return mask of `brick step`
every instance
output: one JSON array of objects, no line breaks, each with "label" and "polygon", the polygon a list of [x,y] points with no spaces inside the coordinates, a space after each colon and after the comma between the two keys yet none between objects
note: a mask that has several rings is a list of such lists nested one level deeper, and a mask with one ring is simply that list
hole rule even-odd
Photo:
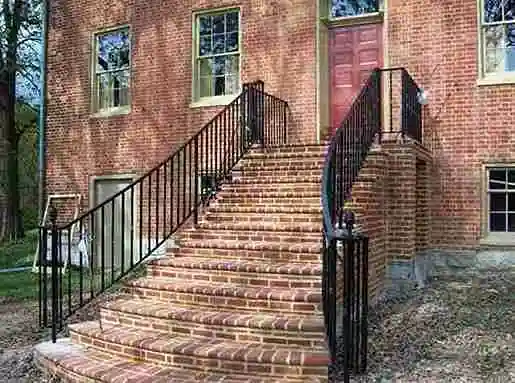
[{"label": "brick step", "polygon": [[295,315],[277,314],[269,314],[261,312],[242,312],[219,309],[215,310],[209,310],[181,305],[171,305],[153,300],[125,298],[106,303],[101,307],[100,320],[102,324],[116,325],[173,334],[174,333],[197,338],[222,339],[240,342],[257,342],[267,344],[290,345],[303,346],[311,348],[326,349],[325,341],[323,335],[324,327],[323,316],[299,317]]},{"label": "brick step", "polygon": [[299,213],[289,212],[284,213],[278,212],[269,212],[265,214],[258,212],[246,211],[248,212],[217,212],[209,211],[203,216],[203,220],[207,222],[215,222],[219,223],[234,222],[267,222],[279,224],[288,224],[301,222],[304,223],[312,223],[320,225],[322,217],[321,213],[317,212],[313,213],[297,212]]},{"label": "brick step", "polygon": [[249,374],[262,377],[309,377],[324,376],[327,372],[328,356],[327,351],[318,350],[306,351],[298,351],[298,348],[254,343],[238,343],[227,340],[211,339],[194,339],[184,336],[165,335],[159,332],[114,326],[101,328],[98,322],[85,322],[69,326],[70,334],[72,341],[83,344],[101,351],[105,351],[127,357],[134,357],[145,362],[170,365],[174,367],[181,367],[190,370],[205,371],[206,367],[213,373],[235,374]]},{"label": "brick step", "polygon": [[210,206],[219,205],[263,205],[272,206],[276,205],[287,206],[307,206],[317,207],[321,206],[321,201],[320,192],[316,195],[307,196],[305,192],[304,194],[298,198],[294,198],[294,203],[292,203],[292,197],[277,196],[277,193],[265,195],[248,194],[243,196],[242,195],[225,193],[223,196],[218,195],[216,201]]},{"label": "brick step", "polygon": [[262,152],[264,151],[255,150],[250,152],[243,158],[247,161],[259,160],[264,159],[279,159],[279,160],[295,158],[316,158],[325,157],[326,152],[326,148],[322,146],[316,147],[307,147],[303,148],[299,147],[295,150],[279,150],[273,151],[273,150]]},{"label": "brick step", "polygon": [[295,288],[321,288],[321,267],[320,263],[269,262],[245,260],[219,260],[194,256],[192,257],[168,257],[157,260],[151,261],[148,267],[148,274],[152,276],[170,278],[183,279],[193,281],[205,281],[222,282],[245,286],[251,286]]},{"label": "brick step", "polygon": [[202,221],[196,226],[200,230],[213,230],[218,231],[222,230],[235,231],[240,231],[261,232],[259,231],[273,232],[277,231],[281,232],[286,231],[300,233],[321,233],[322,226],[320,222],[315,223],[309,222],[281,222],[259,221],[239,221],[237,220],[221,222],[215,222],[211,221]]},{"label": "brick step", "polygon": [[240,173],[236,172],[232,175],[240,177],[240,179],[252,178],[259,179],[263,178],[270,179],[274,179],[274,177],[281,177],[281,178],[293,176],[312,177],[321,177],[322,173],[322,166],[315,166],[314,167],[310,167],[295,169],[285,169],[277,168],[279,169],[259,168],[248,168],[242,169]]},{"label": "brick step", "polygon": [[282,200],[283,203],[288,204],[294,204],[298,201],[303,201],[318,198],[318,202],[320,203],[320,199],[321,189],[319,184],[314,184],[310,189],[305,191],[291,186],[288,191],[284,189],[280,190],[275,187],[270,187],[266,189],[263,189],[258,186],[251,186],[247,188],[242,188],[241,185],[232,186],[226,185],[217,196],[218,201],[224,201],[227,199],[233,201],[238,198],[242,198],[246,201],[259,201],[262,199],[271,199]]},{"label": "brick step", "polygon": [[147,277],[126,281],[124,291],[131,293],[136,297],[158,299],[164,302],[184,304],[193,304],[199,306],[216,308],[223,307],[253,311],[271,311],[312,315],[319,312],[321,308],[321,289],[292,289],[240,286],[226,283],[197,281],[193,285],[191,281],[171,278]]},{"label": "brick step", "polygon": [[[299,250],[311,250],[313,251],[290,251],[281,248],[282,244],[268,244],[260,246],[256,248],[241,248],[237,249],[227,248],[219,248],[215,247],[217,241],[211,241],[212,247],[204,247],[206,248],[184,246],[174,249],[169,249],[168,254],[172,256],[197,256],[205,258],[223,259],[230,260],[256,260],[266,262],[272,262],[276,261],[283,262],[305,262],[309,263],[321,261],[320,255],[321,245],[313,246],[309,249],[305,248]],[[224,246],[231,245],[230,243]],[[292,249],[297,250],[297,248]]]},{"label": "brick step", "polygon": [[321,185],[319,181],[314,181],[310,182],[302,182],[279,183],[277,182],[265,184],[257,183],[237,183],[223,184],[221,188],[221,193],[238,193],[243,194],[248,193],[253,194],[279,193],[279,195],[295,192],[298,193],[300,197],[306,193],[310,194],[314,192],[320,194]]},{"label": "brick step", "polygon": [[298,174],[298,172],[291,172],[280,176],[279,174],[271,174],[266,176],[262,174],[255,176],[249,176],[245,174],[240,178],[233,180],[232,184],[241,185],[245,185],[250,184],[254,185],[269,184],[292,184],[294,183],[299,184],[312,183],[316,183],[320,184],[322,176],[322,172],[320,170],[318,174],[310,175]]},{"label": "brick step", "polygon": [[197,240],[207,244],[211,241],[239,241],[244,245],[249,243],[253,244],[254,248],[261,243],[280,243],[284,246],[289,246],[300,243],[313,245],[314,244],[321,244],[321,226],[318,226],[318,231],[298,232],[282,230],[272,231],[261,230],[257,231],[250,230],[224,229],[215,230],[211,227],[215,224],[209,224],[207,228],[200,228],[199,222],[199,228],[186,230],[179,234],[179,242],[181,245],[195,242],[195,246],[198,246]]},{"label": "brick step", "polygon": [[256,172],[278,170],[290,172],[312,170],[318,170],[323,169],[324,159],[322,158],[303,159],[299,158],[297,159],[280,159],[258,160],[248,161],[242,160],[235,168],[236,171],[252,171]]},{"label": "brick step", "polygon": [[293,205],[275,204],[244,204],[234,205],[226,203],[219,203],[219,202],[212,204],[206,214],[217,213],[232,213],[243,214],[250,213],[273,214],[277,213],[282,214],[318,214],[321,220],[322,207],[319,200],[317,205],[313,204],[297,204]]},{"label": "brick step", "polygon": [[320,144],[315,143],[311,144],[304,144],[300,145],[296,144],[289,144],[262,149],[260,148],[252,149],[249,154],[250,156],[263,154],[263,153],[267,154],[282,153],[309,153],[313,152],[318,153],[325,153],[327,150],[327,144],[328,143],[324,142]]},{"label": "brick step", "polygon": [[[45,342],[38,344],[35,348],[35,357],[43,366],[67,382],[82,382],[129,383],[199,383],[206,382],[243,383],[247,382],[254,383],[268,383],[271,379],[254,377],[248,375],[236,374],[227,375],[207,372],[196,371],[155,364],[98,351],[95,349],[72,343],[70,338],[58,339],[56,344]],[[284,383],[293,382],[300,382],[304,380],[286,379],[275,381]],[[315,382],[328,382],[323,380],[311,380]]]}]

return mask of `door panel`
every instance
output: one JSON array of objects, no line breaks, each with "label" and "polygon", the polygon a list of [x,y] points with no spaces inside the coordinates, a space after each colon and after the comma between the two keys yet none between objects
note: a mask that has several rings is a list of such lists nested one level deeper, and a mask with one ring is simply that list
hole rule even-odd
[{"label": "door panel", "polygon": [[[124,193],[124,211],[122,208],[121,197],[114,198],[114,205],[110,202],[105,205],[102,214],[102,208],[95,216],[96,228],[95,239],[97,237],[96,258],[94,266],[101,267],[103,253],[103,264],[104,268],[110,270],[113,265],[115,270],[121,270],[122,260],[123,256],[124,270],[127,270],[130,266],[130,241],[131,225],[130,208],[132,203],[131,198],[131,193]],[[94,182],[95,206],[106,200],[132,183],[132,179],[102,179]],[[103,213],[104,228],[103,233],[101,227]],[[123,223],[123,230],[124,234],[122,237],[122,215],[124,216]],[[104,241],[102,253],[102,234]]]},{"label": "door panel", "polygon": [[329,43],[330,89],[331,124],[333,130],[339,126],[345,117],[353,100],[359,92],[363,84],[368,78],[372,70],[377,67],[382,67],[383,63],[382,32],[382,24],[371,24],[358,26],[330,29]]}]

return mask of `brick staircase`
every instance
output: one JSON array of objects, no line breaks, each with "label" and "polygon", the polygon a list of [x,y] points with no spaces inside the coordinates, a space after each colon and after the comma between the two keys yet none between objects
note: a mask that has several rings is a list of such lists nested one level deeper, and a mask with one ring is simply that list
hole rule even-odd
[{"label": "brick staircase", "polygon": [[235,169],[233,181],[224,185],[196,228],[184,229],[180,234],[180,246],[169,251],[169,256],[149,263],[147,276],[127,282],[123,289],[126,295],[101,307],[100,321],[69,325],[70,338],[61,339],[56,344],[42,343],[35,348],[39,362],[63,378],[73,382],[148,382],[327,382],[328,355],[324,338],[324,327],[321,306],[321,228],[320,183],[325,145],[272,148],[266,152],[254,150],[245,156]]}]

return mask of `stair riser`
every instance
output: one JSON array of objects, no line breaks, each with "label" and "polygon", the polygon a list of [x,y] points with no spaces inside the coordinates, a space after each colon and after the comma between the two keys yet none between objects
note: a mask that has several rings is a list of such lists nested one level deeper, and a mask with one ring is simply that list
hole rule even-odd
[{"label": "stair riser", "polygon": [[314,207],[311,205],[307,205],[285,206],[281,204],[269,205],[264,204],[242,205],[219,204],[210,206],[209,210],[206,216],[219,213],[226,215],[231,214],[243,215],[248,214],[272,214],[270,215],[279,214],[295,214],[313,216],[319,217],[320,220],[322,216],[322,209],[319,207]]},{"label": "stair riser", "polygon": [[231,184],[223,185],[220,194],[225,193],[230,193],[234,192],[241,193],[263,193],[272,192],[281,194],[295,192],[299,194],[303,194],[305,193],[310,194],[314,192],[320,193],[321,188],[320,183],[314,182],[309,183],[271,184]]},{"label": "stair riser", "polygon": [[293,175],[300,177],[321,177],[323,167],[318,167],[313,169],[309,168],[305,169],[304,168],[296,169],[282,169],[272,170],[258,169],[246,168],[242,170],[241,175],[241,180],[261,178],[262,179],[273,180],[291,177]]},{"label": "stair riser", "polygon": [[180,242],[200,240],[200,241],[211,240],[236,240],[240,241],[275,242],[279,242],[287,244],[297,244],[300,242],[311,242],[322,243],[321,232],[320,227],[318,231],[308,232],[290,233],[287,235],[281,235],[281,232],[259,232],[247,231],[249,232],[240,231],[236,232],[231,230],[213,232],[203,231],[189,231],[180,234]]},{"label": "stair riser", "polygon": [[206,281],[230,283],[245,286],[277,287],[292,288],[321,288],[321,283],[320,276],[264,273],[255,273],[235,272],[219,270],[206,270],[190,269],[167,266],[150,265],[148,271],[150,275],[158,277],[168,277],[177,278],[195,281]]},{"label": "stair riser", "polygon": [[261,175],[252,176],[245,175],[234,180],[232,184],[239,185],[255,185],[280,184],[308,183],[316,183],[320,184],[321,180],[321,172],[312,176],[307,176],[300,174],[291,174],[286,173],[282,176],[276,175],[271,175],[267,176]]},{"label": "stair riser", "polygon": [[308,159],[280,159],[282,158],[274,159],[261,159],[245,160],[235,169],[244,171],[249,170],[259,171],[262,170],[281,170],[291,172],[298,170],[310,170],[314,168],[322,169],[324,164],[324,158],[313,157]]},{"label": "stair riser", "polygon": [[158,299],[165,302],[184,304],[207,307],[214,309],[221,307],[229,310],[234,309],[258,312],[262,311],[269,312],[294,313],[300,315],[307,315],[320,314],[321,307],[321,303],[300,302],[252,299],[226,296],[219,296],[158,290],[143,287],[129,286],[123,286],[123,291],[127,293],[132,294],[136,297],[150,299]]},{"label": "stair riser", "polygon": [[320,233],[322,228],[320,223],[309,223],[305,224],[299,223],[287,223],[253,222],[232,222],[218,223],[214,222],[204,221],[198,224],[198,229],[203,230],[228,230],[258,232],[262,231],[271,232],[285,232],[285,231],[297,233]]},{"label": "stair riser", "polygon": [[304,214],[306,213],[298,214],[292,213],[288,214],[272,213],[260,213],[256,214],[250,213],[217,213],[211,212],[206,214],[204,218],[207,222],[215,222],[224,223],[233,222],[237,223],[248,222],[250,223],[255,222],[262,222],[282,224],[311,223],[321,225],[322,216],[321,213]]},{"label": "stair riser", "polygon": [[217,259],[240,260],[253,260],[274,261],[297,262],[306,262],[310,263],[315,262],[320,262],[322,256],[318,253],[300,253],[284,252],[272,250],[224,249],[198,248],[189,247],[184,247],[177,249],[169,250],[169,254],[172,256],[196,256]]},{"label": "stair riser", "polygon": [[218,325],[214,325],[154,317],[147,317],[135,314],[122,312],[106,309],[101,309],[100,318],[102,324],[113,325],[121,325],[127,327],[132,327],[138,329],[152,330],[168,334],[178,334],[211,339],[216,339],[246,342],[256,342],[265,344],[288,345],[293,345],[312,348],[325,348],[325,343],[322,333],[323,329],[319,332],[295,331],[278,330]]},{"label": "stair riser", "polygon": [[141,360],[152,363],[172,365],[175,367],[182,367],[189,369],[204,370],[208,368],[210,372],[225,373],[251,374],[257,376],[283,377],[286,375],[309,377],[314,377],[327,375],[327,367],[317,367],[289,366],[285,364],[275,364],[253,363],[211,358],[204,358],[181,354],[174,354],[162,352],[157,352],[138,347],[128,346],[103,340],[85,335],[80,335],[72,331],[70,335],[73,341],[103,351],[133,359]]},{"label": "stair riser", "polygon": [[276,147],[272,147],[264,149],[253,149],[249,155],[252,156],[268,154],[273,156],[277,153],[296,153],[300,155],[307,153],[316,153],[323,154],[327,152],[327,142],[322,144],[302,145],[296,145]]},{"label": "stair riser", "polygon": [[321,205],[320,192],[317,196],[311,195],[313,196],[281,196],[273,195],[269,196],[261,194],[262,195],[250,194],[244,195],[230,194],[226,194],[223,196],[218,196],[219,201],[218,204],[231,205],[229,204],[256,205],[278,205],[287,206],[291,204],[306,206],[311,206],[311,208],[319,208]]}]

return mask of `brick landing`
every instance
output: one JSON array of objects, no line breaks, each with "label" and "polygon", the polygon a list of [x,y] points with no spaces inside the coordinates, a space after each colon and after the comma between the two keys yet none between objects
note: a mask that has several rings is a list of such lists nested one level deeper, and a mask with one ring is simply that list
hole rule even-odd
[{"label": "brick landing", "polygon": [[328,355],[324,341],[324,328],[321,310],[321,229],[320,180],[325,146],[313,146],[275,148],[265,153],[256,150],[245,157],[237,167],[238,177],[224,186],[196,228],[183,230],[180,236],[180,248],[169,251],[169,257],[149,263],[147,276],[127,283],[124,288],[126,295],[101,307],[100,321],[69,325],[70,338],[60,340],[57,344],[43,343],[36,347],[38,360],[45,367],[70,382],[150,383],[183,382],[327,382]]}]

